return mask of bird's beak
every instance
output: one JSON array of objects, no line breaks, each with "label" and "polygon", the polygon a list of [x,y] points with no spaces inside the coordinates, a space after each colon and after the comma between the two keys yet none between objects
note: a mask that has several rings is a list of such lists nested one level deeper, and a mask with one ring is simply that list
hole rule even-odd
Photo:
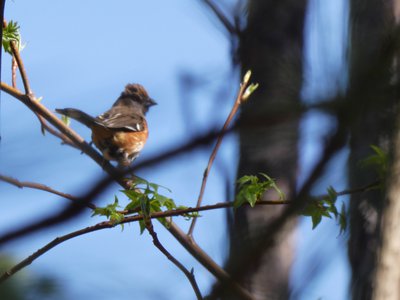
[{"label": "bird's beak", "polygon": [[148,98],[148,106],[149,106],[157,105],[157,101],[156,103],[155,100],[151,98]]}]

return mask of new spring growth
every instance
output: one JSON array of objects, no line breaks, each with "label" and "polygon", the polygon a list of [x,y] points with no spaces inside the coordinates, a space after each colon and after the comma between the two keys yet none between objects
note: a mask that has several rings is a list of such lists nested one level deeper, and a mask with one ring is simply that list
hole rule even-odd
[{"label": "new spring growth", "polygon": [[[258,88],[259,84],[257,83],[251,83],[246,89],[242,96],[241,101],[243,102],[247,101],[251,94]],[[248,85],[251,75],[251,70],[247,71],[243,78],[243,85],[246,86]]]},{"label": "new spring growth", "polygon": [[244,76],[243,79],[243,85],[247,85],[250,79],[252,71],[251,73],[251,70],[248,70]]}]

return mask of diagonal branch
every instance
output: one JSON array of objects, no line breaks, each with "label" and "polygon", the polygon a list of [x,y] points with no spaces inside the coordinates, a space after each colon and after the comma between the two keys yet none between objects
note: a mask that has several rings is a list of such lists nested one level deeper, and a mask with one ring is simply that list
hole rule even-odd
[{"label": "diagonal branch", "polygon": [[[226,132],[238,109],[241,104],[242,104],[245,93],[249,84],[250,73],[248,77],[246,73],[245,78],[241,84],[236,99],[232,108],[228,116],[218,137],[217,141],[211,154],[206,168],[203,175],[203,178],[197,202],[196,207],[200,207],[201,205],[206,186],[209,173],[218,151]],[[194,217],[191,224],[188,232],[188,236],[192,237],[194,228],[196,224],[197,219],[198,218]]]},{"label": "diagonal branch", "polygon": [[250,300],[254,300],[253,296],[244,288],[239,284],[222,268],[192,239],[181,230],[176,224],[171,221],[166,228],[181,244],[193,257],[197,260],[212,274],[213,274],[224,287],[228,287],[235,291],[240,298],[238,299]]},{"label": "diagonal branch", "polygon": [[228,32],[232,35],[237,35],[239,34],[239,30],[231,23],[225,15],[217,6],[212,0],[203,0],[203,3],[211,9],[211,10],[222,24]]},{"label": "diagonal branch", "polygon": [[24,104],[30,109],[41,116],[54,126],[82,151],[89,156],[103,168],[108,173],[113,177],[121,180],[119,173],[111,164],[104,160],[104,158],[80,136],[74,131],[66,125],[49,110],[42,104],[38,100],[37,102],[32,94],[28,95],[24,95],[18,90],[10,86],[3,82],[1,82],[1,90],[2,90],[15,98],[19,100]]},{"label": "diagonal branch", "polygon": [[20,56],[19,50],[15,42],[13,41],[10,42],[11,49],[19,70],[20,72],[24,87],[25,93],[27,95],[33,95],[32,90],[31,90],[27,74],[22,60]]},{"label": "diagonal branch", "polygon": [[154,229],[152,222],[150,218],[146,217],[144,220],[146,224],[146,227],[148,231],[152,238],[154,246],[170,260],[176,267],[182,271],[189,281],[195,293],[198,300],[202,300],[203,298],[201,294],[200,290],[198,286],[193,273],[186,269],[186,267],[169,252],[161,243],[158,238],[157,234]]},{"label": "diagonal branch", "polygon": [[79,230],[78,230],[60,237],[55,238],[55,239],[43,247],[39,249],[31,255],[20,262],[10,269],[3,273],[0,277],[0,283],[1,283],[8,279],[13,275],[25,267],[31,264],[35,260],[56,246],[68,240],[90,232],[92,232],[103,229],[110,228],[114,226],[111,222],[104,222]]}]

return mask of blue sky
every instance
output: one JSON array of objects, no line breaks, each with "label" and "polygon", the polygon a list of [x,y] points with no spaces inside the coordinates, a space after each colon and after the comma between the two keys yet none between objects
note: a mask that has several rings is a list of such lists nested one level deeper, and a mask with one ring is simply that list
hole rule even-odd
[{"label": "blue sky", "polygon": [[[107,109],[128,82],[140,82],[159,104],[149,114],[150,137],[140,160],[175,146],[200,131],[223,123],[230,109],[237,87],[232,75],[229,42],[223,32],[217,29],[210,13],[202,8],[198,1],[171,0],[123,1],[110,5],[97,1],[16,1],[7,1],[5,17],[19,22],[26,47],[22,53],[33,90],[48,108],[76,107],[95,115]],[[27,271],[54,274],[70,299],[184,299],[194,298],[187,279],[156,250],[146,234],[139,236],[138,225],[133,223],[122,232],[117,228],[94,233],[64,243],[37,260]],[[1,116],[0,173],[23,180],[40,182],[65,192],[80,195],[103,173],[95,163],[74,149],[61,145],[57,139],[49,135],[42,136],[37,120],[22,104],[2,93]],[[137,175],[172,189],[171,197],[179,204],[194,205],[210,149],[192,152],[143,172]],[[319,49],[321,55],[311,55],[313,68],[307,76],[308,82],[303,91],[303,97],[312,100],[317,90],[312,84],[322,76],[328,76],[325,86],[328,90],[343,71],[340,50],[334,47],[318,48],[319,43],[336,44],[343,32],[339,30],[337,19],[341,21],[340,4],[346,1],[324,1],[327,5],[322,13],[336,18],[322,18],[333,34],[319,39],[318,31],[307,43],[312,50]],[[21,190],[0,182],[2,210],[0,221],[1,232],[47,215],[62,208],[66,200],[37,191]],[[199,220],[195,236],[197,241],[217,262],[222,263],[226,253],[225,215],[221,212],[208,212]],[[91,217],[89,211],[78,219],[10,244],[5,250],[22,259],[57,236],[102,221]],[[225,167],[233,178],[236,167],[237,153],[234,136],[226,139],[212,171],[204,199],[206,203],[224,201],[224,184],[222,171]],[[334,288],[322,280],[309,290],[304,299],[345,299],[347,269],[343,254],[328,271],[338,279]],[[189,268],[194,267],[197,280],[205,295],[214,279],[174,241],[161,226],[156,227],[162,242]],[[321,229],[311,232],[310,224],[307,220],[300,228],[302,237],[293,278],[294,286],[306,267],[302,266],[305,250],[323,230],[332,230],[333,223],[326,222]],[[309,118],[310,125],[304,124],[303,160],[306,166],[322,134],[311,130],[313,117]],[[204,80],[199,87],[189,93],[182,88],[182,74],[191,74]],[[118,190],[119,186],[113,186],[99,200],[99,205],[111,202]],[[9,58],[5,55],[1,78],[9,83],[10,77]],[[89,141],[90,131],[73,121],[71,126]],[[327,63],[321,58],[327,55],[323,49],[327,50],[332,61]],[[187,110],[183,109],[184,105],[189,107],[190,117],[183,117]],[[187,226],[185,221],[177,220],[180,225]],[[321,6],[322,1],[310,1]],[[344,183],[340,178],[332,182]]]}]

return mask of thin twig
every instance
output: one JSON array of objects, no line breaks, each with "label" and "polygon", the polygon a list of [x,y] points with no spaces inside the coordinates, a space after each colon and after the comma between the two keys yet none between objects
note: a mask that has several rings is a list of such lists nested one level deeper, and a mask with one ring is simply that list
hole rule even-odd
[{"label": "thin twig", "polygon": [[36,113],[35,114],[41,124],[42,132],[48,131],[46,132],[48,132],[54,136],[57,137],[62,140],[62,144],[68,145],[76,149],[79,149],[67,136],[56,130],[47,123],[47,122],[40,114]]},{"label": "thin twig", "polygon": [[39,257],[47,252],[56,246],[68,240],[90,232],[93,232],[102,229],[115,227],[111,222],[103,222],[93,226],[87,227],[83,229],[70,233],[60,237],[55,238],[55,239],[43,247],[39,249],[31,255],[23,260],[19,263],[14,266],[0,276],[0,283],[1,283],[8,279],[17,272],[29,265],[35,260]]},{"label": "thin twig", "polygon": [[[203,175],[203,178],[198,198],[197,202],[196,207],[200,207],[202,202],[203,197],[206,186],[209,173],[222,141],[224,137],[228,127],[235,115],[242,101],[243,96],[249,84],[249,80],[242,82],[235,101],[231,111],[228,116],[218,137],[217,141],[211,154],[206,168]],[[195,216],[192,221],[188,232],[188,236],[192,237],[194,228],[196,224],[197,219]]]},{"label": "thin twig", "polygon": [[239,33],[237,28],[232,24],[224,14],[217,6],[212,0],[203,0],[203,1],[212,11],[216,16],[218,19],[226,29],[231,35],[236,35]]},{"label": "thin twig", "polygon": [[11,65],[12,81],[12,86],[15,88],[17,88],[17,80],[16,73],[18,66],[16,62],[15,58],[13,55]]},{"label": "thin twig", "polygon": [[238,297],[240,295],[240,299],[249,300],[255,300],[249,291],[244,288],[237,282],[222,268],[192,239],[183,232],[176,224],[171,221],[165,228],[170,232],[189,253],[198,261],[212,274],[217,278],[220,283],[234,290]]},{"label": "thin twig", "polygon": [[374,182],[357,188],[347,189],[336,193],[337,196],[342,196],[365,192],[375,188],[379,187],[381,183],[380,181],[376,181]]},{"label": "thin twig", "polygon": [[152,238],[154,246],[170,260],[177,268],[181,270],[188,279],[193,289],[198,300],[202,300],[203,298],[201,294],[200,290],[198,286],[193,273],[186,269],[186,267],[169,252],[161,243],[158,238],[157,234],[154,229],[153,225],[150,218],[145,218],[146,227],[148,231]]},{"label": "thin twig", "polygon": [[22,60],[20,56],[19,50],[15,42],[11,40],[10,44],[13,55],[18,66],[18,68],[20,72],[21,78],[23,82],[25,93],[27,95],[32,95],[32,91],[29,83],[27,74]]},{"label": "thin twig", "polygon": [[[3,181],[11,184],[19,188],[23,188],[25,187],[44,191],[57,195],[75,202],[79,200],[79,198],[72,195],[55,190],[45,185],[39,183],[23,181],[25,182],[23,182],[11,177],[3,175],[0,174],[0,181]],[[96,207],[95,205],[91,203],[87,203],[86,205],[88,208],[95,209]]]}]

